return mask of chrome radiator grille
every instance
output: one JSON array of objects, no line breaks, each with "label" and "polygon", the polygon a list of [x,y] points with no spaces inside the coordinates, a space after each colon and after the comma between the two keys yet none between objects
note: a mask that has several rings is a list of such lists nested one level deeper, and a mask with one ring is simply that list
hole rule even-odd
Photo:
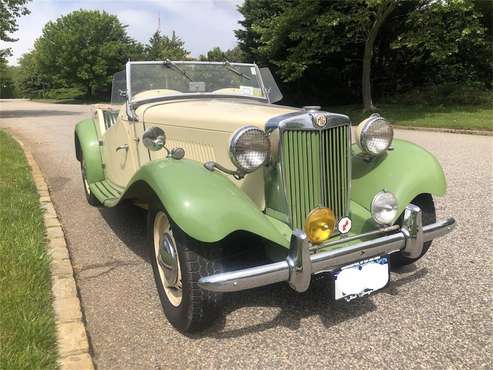
[{"label": "chrome radiator grille", "polygon": [[282,168],[286,190],[286,194],[290,211],[292,227],[303,229],[305,219],[310,211],[317,207],[328,207],[332,209],[338,219],[348,215],[349,211],[350,181],[350,128],[347,124],[319,131],[307,130],[285,130],[282,135]]}]

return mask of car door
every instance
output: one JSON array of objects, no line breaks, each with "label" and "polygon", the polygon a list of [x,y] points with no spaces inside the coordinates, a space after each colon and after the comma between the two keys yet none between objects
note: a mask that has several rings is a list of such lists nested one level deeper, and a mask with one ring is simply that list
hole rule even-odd
[{"label": "car door", "polygon": [[134,131],[127,120],[123,119],[121,114],[116,123],[107,128],[103,136],[103,147],[102,154],[105,167],[105,179],[113,184],[123,188],[127,186],[128,182],[137,170],[136,149],[134,137]]}]

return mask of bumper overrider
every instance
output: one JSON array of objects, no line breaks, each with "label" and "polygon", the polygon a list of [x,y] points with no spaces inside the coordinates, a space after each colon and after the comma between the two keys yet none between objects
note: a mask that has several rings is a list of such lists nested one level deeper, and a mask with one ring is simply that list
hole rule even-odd
[{"label": "bumper overrider", "polygon": [[[397,225],[348,238],[322,244],[318,246],[314,246],[309,242],[305,233],[299,229],[294,230],[291,239],[288,257],[283,261],[240,270],[217,274],[204,277],[199,280],[199,286],[206,290],[218,292],[234,292],[287,281],[291,287],[298,292],[303,292],[307,290],[310,284],[312,274],[334,271],[341,267],[363,260],[374,257],[387,255],[401,251],[403,255],[409,258],[416,258],[421,255],[424,243],[447,234],[455,227],[455,220],[451,218],[422,227],[422,212],[420,208],[411,204],[405,209],[402,227]],[[344,242],[359,239],[365,239],[373,236],[377,238],[356,243],[352,245],[317,253],[316,251]]]}]

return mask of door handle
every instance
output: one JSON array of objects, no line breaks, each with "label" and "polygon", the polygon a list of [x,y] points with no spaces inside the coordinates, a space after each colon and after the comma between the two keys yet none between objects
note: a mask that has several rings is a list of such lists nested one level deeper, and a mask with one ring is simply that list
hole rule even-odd
[{"label": "door handle", "polygon": [[124,144],[122,145],[121,145],[117,147],[116,146],[116,151],[123,150],[128,151],[129,147],[128,144]]}]

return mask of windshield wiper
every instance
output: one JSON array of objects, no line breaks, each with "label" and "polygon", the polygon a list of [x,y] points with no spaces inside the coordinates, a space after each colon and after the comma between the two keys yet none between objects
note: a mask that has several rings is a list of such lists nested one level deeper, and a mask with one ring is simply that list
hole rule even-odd
[{"label": "windshield wiper", "polygon": [[173,68],[183,75],[186,78],[190,81],[193,82],[193,79],[182,69],[175,63],[168,59],[167,58],[164,62],[164,65],[169,68]]},{"label": "windshield wiper", "polygon": [[251,77],[234,68],[228,60],[225,60],[223,64],[222,65],[228,70],[234,73],[239,76],[240,76],[249,80],[251,80]]}]

